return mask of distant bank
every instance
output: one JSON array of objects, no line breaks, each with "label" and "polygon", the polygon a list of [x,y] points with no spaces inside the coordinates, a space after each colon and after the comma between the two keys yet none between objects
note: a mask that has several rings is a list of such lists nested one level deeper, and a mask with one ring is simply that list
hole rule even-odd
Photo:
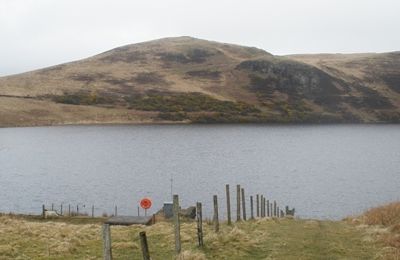
[{"label": "distant bank", "polygon": [[175,37],[119,47],[89,58],[21,74],[0,78],[0,127],[78,124],[120,124],[163,123],[400,123],[400,52],[360,54],[330,54],[275,56],[261,49],[203,40],[190,37]]}]

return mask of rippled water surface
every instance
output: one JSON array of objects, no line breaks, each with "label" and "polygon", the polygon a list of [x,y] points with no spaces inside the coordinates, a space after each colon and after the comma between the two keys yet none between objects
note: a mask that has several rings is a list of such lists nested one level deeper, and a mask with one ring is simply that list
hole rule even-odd
[{"label": "rippled water surface", "polygon": [[77,126],[22,128],[0,128],[0,212],[39,213],[43,203],[49,206],[53,203],[58,209],[62,203],[65,209],[69,203],[74,209],[78,203],[82,211],[90,212],[91,205],[95,204],[95,213],[99,215],[104,212],[113,213],[114,205],[118,205],[118,214],[137,214],[138,199],[145,196],[151,197],[154,203],[153,212],[159,209],[163,202],[171,199],[171,176],[173,193],[178,193],[183,207],[192,205],[197,201],[202,201],[206,212],[210,215],[213,194],[219,194],[220,215],[225,216],[225,184],[231,184],[231,198],[235,200],[234,185],[239,184],[245,187],[246,195],[263,194],[283,206],[287,204],[296,208],[298,215],[305,217],[338,219],[382,203],[400,199],[400,125],[262,126],[248,125],[204,126]]}]

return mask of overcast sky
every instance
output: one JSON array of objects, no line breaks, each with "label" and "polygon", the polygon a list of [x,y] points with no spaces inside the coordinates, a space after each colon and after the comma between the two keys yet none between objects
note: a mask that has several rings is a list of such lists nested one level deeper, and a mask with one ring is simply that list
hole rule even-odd
[{"label": "overcast sky", "polygon": [[258,47],[275,54],[310,53],[320,53],[383,52],[400,50],[400,0],[225,0],[107,0],[0,0],[0,75],[12,74],[84,58],[122,45],[166,37],[186,35],[205,39]]}]

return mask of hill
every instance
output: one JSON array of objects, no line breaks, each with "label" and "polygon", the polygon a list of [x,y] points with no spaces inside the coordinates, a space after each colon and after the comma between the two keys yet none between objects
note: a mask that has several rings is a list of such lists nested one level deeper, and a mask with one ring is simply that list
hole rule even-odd
[{"label": "hill", "polygon": [[0,78],[0,126],[16,126],[72,124],[107,123],[230,123],[244,122],[265,123],[375,123],[400,122],[400,52],[377,54],[331,54],[275,56],[261,49],[209,41],[188,37],[176,37],[123,46],[86,59],[29,72]]}]

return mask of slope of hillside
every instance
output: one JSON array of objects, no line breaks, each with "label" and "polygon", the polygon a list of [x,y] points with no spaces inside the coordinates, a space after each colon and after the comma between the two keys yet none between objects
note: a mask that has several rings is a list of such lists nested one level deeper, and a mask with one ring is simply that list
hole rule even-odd
[{"label": "slope of hillside", "polygon": [[400,122],[400,53],[345,55],[295,55],[284,57],[274,56],[260,49],[197,39],[189,37],[163,39],[120,47],[86,59],[21,74],[0,78],[0,126],[17,126],[40,125],[96,123],[165,123],[180,122],[184,123],[247,122],[309,123],[332,122]]}]

